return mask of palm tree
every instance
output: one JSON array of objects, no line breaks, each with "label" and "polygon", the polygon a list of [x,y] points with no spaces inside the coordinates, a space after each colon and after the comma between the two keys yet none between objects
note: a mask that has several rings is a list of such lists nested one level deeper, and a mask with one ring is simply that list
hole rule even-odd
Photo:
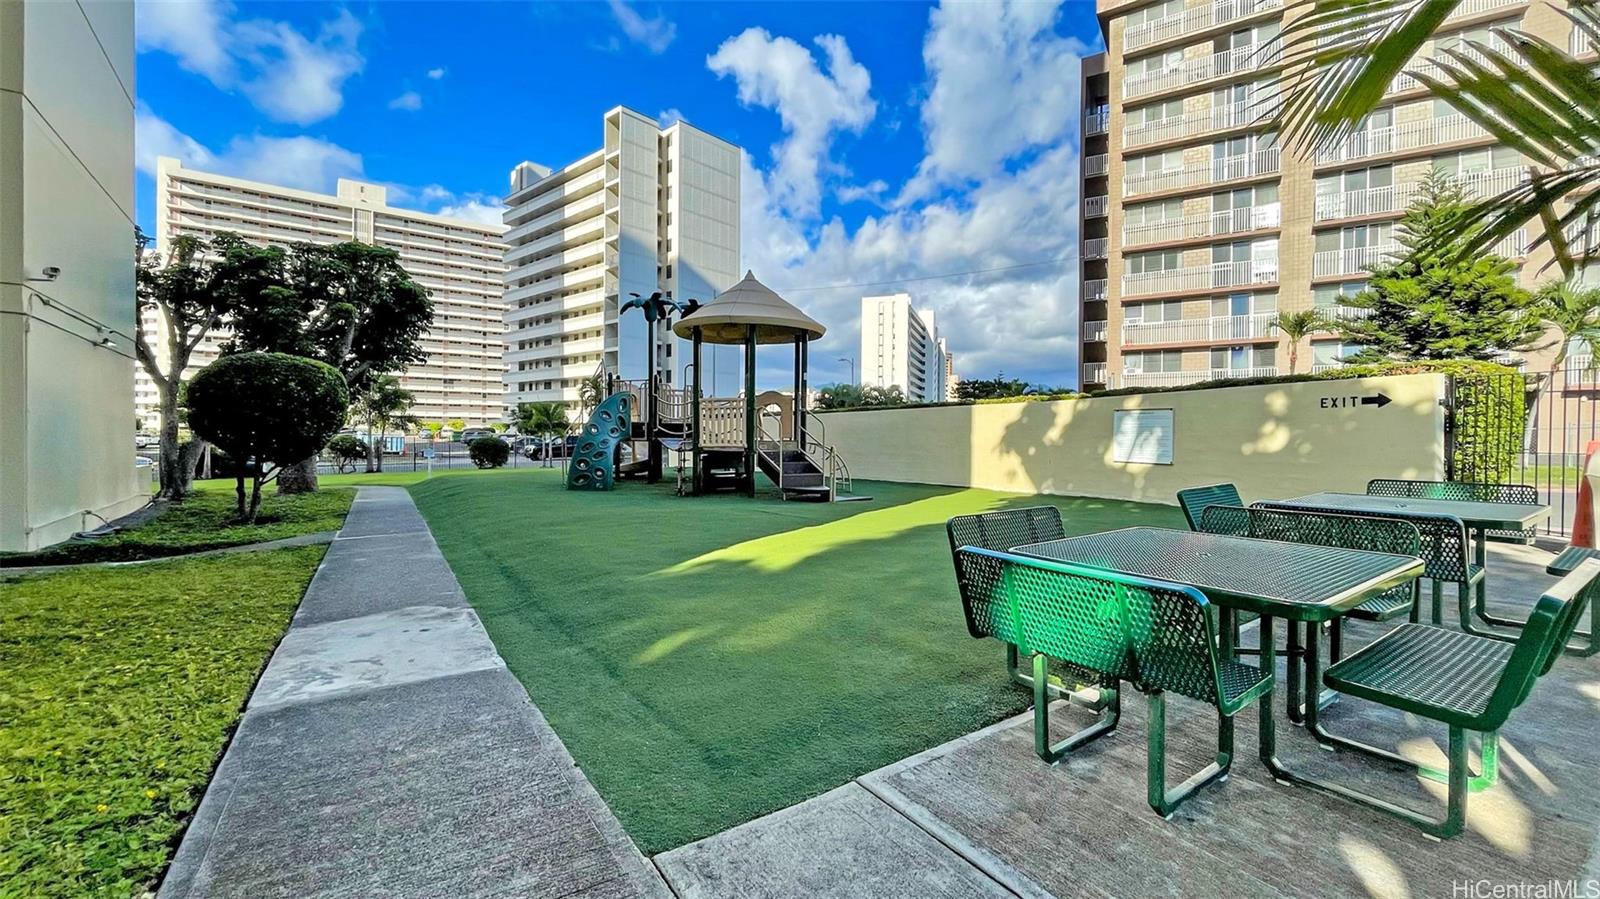
[{"label": "palm tree", "polygon": [[580,416],[586,419],[590,412],[600,404],[604,399],[605,386],[603,376],[597,373],[580,380],[578,386],[578,394],[580,406]]},{"label": "palm tree", "polygon": [[558,435],[564,439],[571,427],[564,405],[557,402],[538,402],[518,404],[516,423],[519,433],[526,435],[543,437],[547,451],[543,454],[546,467],[550,466],[551,454],[549,450],[550,438]]},{"label": "palm tree", "polygon": [[415,395],[400,386],[398,378],[390,373],[370,378],[369,386],[356,398],[352,416],[365,423],[368,433],[368,472],[382,472],[382,441],[388,430],[398,428],[403,430],[416,423],[416,417],[406,414],[415,401]]},{"label": "palm tree", "polygon": [[1271,323],[1289,342],[1288,347],[1290,375],[1296,373],[1300,343],[1310,335],[1326,328],[1326,322],[1320,310],[1313,308],[1296,312],[1279,312]]},{"label": "palm tree", "polygon": [[[1335,145],[1356,130],[1379,105],[1394,78],[1405,70],[1434,96],[1526,158],[1529,180],[1462,211],[1459,232],[1471,235],[1452,250],[1464,256],[1477,255],[1537,218],[1544,233],[1531,246],[1548,242],[1567,280],[1600,253],[1600,191],[1590,190],[1600,184],[1600,75],[1565,51],[1514,26],[1490,28],[1494,43],[1466,40],[1419,63],[1414,58],[1436,30],[1465,0],[1299,0],[1300,14],[1283,29],[1285,73],[1275,80],[1283,102],[1269,125],[1302,151]],[[1554,8],[1592,41],[1600,44],[1600,5],[1594,0],[1571,0],[1570,9]]]},{"label": "palm tree", "polygon": [[1590,352],[1591,366],[1600,346],[1600,287],[1585,287],[1570,281],[1562,280],[1543,285],[1534,295],[1534,309],[1544,323],[1558,331],[1560,343],[1552,363],[1552,371],[1559,370],[1567,358],[1573,342],[1582,343]]}]

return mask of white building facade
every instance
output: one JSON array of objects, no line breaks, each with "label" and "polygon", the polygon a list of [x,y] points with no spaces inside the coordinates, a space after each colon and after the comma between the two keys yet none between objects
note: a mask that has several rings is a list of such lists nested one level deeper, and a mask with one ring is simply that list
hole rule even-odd
[{"label": "white building facade", "polygon": [[150,501],[149,470],[136,471],[132,412],[136,310],[134,274],[134,25],[132,4],[23,2],[0,2],[0,551],[33,551],[133,511]]},{"label": "white building facade", "polygon": [[863,297],[861,319],[860,385],[864,387],[899,387],[910,402],[943,402],[946,397],[948,374],[947,355],[937,331],[936,316],[932,310],[917,310],[908,294],[901,294]]},{"label": "white building facade", "polygon": [[[389,206],[385,186],[340,178],[333,196],[186,169],[178,159],[159,158],[156,179],[156,249],[165,257],[172,240],[184,234],[207,239],[227,230],[257,244],[286,246],[298,242],[329,244],[355,240],[394,249],[411,278],[429,290],[434,306],[434,321],[420,340],[428,359],[400,373],[401,385],[416,396],[410,413],[425,421],[462,421],[473,427],[500,421],[503,408],[503,225],[450,218]],[[139,417],[154,425],[158,412],[154,384],[140,371],[136,393]],[[186,377],[216,359],[226,331],[212,333],[195,349]],[[148,327],[160,327],[153,311],[146,313]],[[158,358],[166,348],[157,340]]]},{"label": "white building facade", "polygon": [[[505,379],[508,410],[523,402],[560,402],[576,410],[581,381],[604,371],[630,379],[644,379],[648,363],[645,320],[638,311],[618,315],[631,294],[669,293],[674,299],[707,301],[739,280],[740,214],[740,148],[680,121],[662,129],[654,119],[619,106],[604,115],[602,147],[559,170],[525,162],[513,169],[505,219]],[[663,331],[654,348],[658,370],[674,385],[686,383],[687,345]],[[707,383],[714,394],[720,385],[737,387],[738,347],[706,347]],[[716,383],[719,360],[724,383]]]}]

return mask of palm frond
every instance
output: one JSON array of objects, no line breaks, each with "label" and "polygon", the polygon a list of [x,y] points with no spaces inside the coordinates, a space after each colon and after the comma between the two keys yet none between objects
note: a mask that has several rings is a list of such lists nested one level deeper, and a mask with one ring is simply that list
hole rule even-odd
[{"label": "palm frond", "polygon": [[1344,138],[1379,105],[1393,80],[1399,75],[1433,33],[1456,8],[1462,0],[1310,0],[1311,10],[1286,24],[1282,35],[1285,69],[1268,87],[1286,99],[1271,123],[1287,142],[1307,150],[1331,145]]}]

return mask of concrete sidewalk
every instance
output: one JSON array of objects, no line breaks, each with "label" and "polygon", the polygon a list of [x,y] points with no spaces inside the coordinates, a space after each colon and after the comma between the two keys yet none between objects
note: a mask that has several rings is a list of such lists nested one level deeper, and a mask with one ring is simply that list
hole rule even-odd
[{"label": "concrete sidewalk", "polygon": [[405,489],[363,487],[250,701],[245,715],[161,886],[161,899],[200,897],[670,897],[654,867],[642,857],[495,650]]}]

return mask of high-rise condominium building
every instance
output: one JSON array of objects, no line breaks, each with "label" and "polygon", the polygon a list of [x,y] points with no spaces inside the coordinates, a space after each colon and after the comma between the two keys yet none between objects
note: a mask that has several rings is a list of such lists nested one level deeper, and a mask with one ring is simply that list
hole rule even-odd
[{"label": "high-rise condominium building", "polygon": [[943,340],[938,336],[935,313],[931,310],[916,310],[909,295],[901,293],[883,296],[862,297],[860,383],[865,386],[886,388],[897,385],[911,402],[939,402],[945,400],[948,370]]},{"label": "high-rise condominium building", "polygon": [[[1266,0],[1099,0],[1098,13],[1108,52],[1084,63],[1081,379],[1086,387],[1171,385],[1221,377],[1288,373],[1288,347],[1271,322],[1277,312],[1319,308],[1331,319],[1360,313],[1341,303],[1363,287],[1367,269],[1397,248],[1393,229],[1430,169],[1445,172],[1478,197],[1494,195],[1527,177],[1524,161],[1479,126],[1433,97],[1409,74],[1397,76],[1380,105],[1348,140],[1314,153],[1280,151],[1276,134],[1261,125],[1280,104],[1273,82],[1284,64],[1279,37],[1285,22],[1312,9],[1312,3]],[[1422,53],[1437,54],[1471,41],[1499,42],[1489,28],[1509,24],[1591,57],[1595,50],[1551,4],[1524,0],[1464,0],[1437,30]],[[1547,250],[1526,251],[1538,232],[1533,225],[1502,242],[1497,251],[1520,263],[1525,285],[1548,259]],[[1332,332],[1313,335],[1299,354],[1301,370],[1336,366],[1349,351]]]},{"label": "high-rise condominium building", "polygon": [[0,551],[32,551],[138,509],[150,500],[150,474],[134,467],[133,353],[136,307],[134,280],[134,18],[132,4],[21,2],[0,2]]},{"label": "high-rise condominium building", "polygon": [[[385,186],[340,178],[333,196],[191,170],[173,158],[160,158],[156,176],[156,247],[164,256],[173,239],[187,234],[208,240],[219,232],[233,232],[254,243],[284,246],[299,242],[326,244],[357,240],[394,249],[411,278],[429,290],[434,304],[434,322],[420,340],[428,358],[399,374],[402,386],[416,396],[410,413],[425,421],[463,420],[470,426],[500,421],[503,409],[503,227],[389,206]],[[137,387],[139,416],[153,422],[158,410],[154,385],[141,370]],[[209,334],[191,357],[190,374],[214,360],[227,332]],[[157,325],[152,311],[146,313],[150,327]]]},{"label": "high-rise condominium building", "polygon": [[[740,225],[740,148],[680,121],[662,129],[654,119],[619,106],[604,114],[602,147],[556,171],[526,161],[512,170],[505,222],[506,403],[557,402],[576,408],[582,381],[604,370],[629,379],[644,379],[648,365],[646,321],[639,310],[618,314],[632,294],[670,293],[674,299],[706,302],[738,281]],[[654,346],[658,371],[673,384],[686,383],[684,368],[690,361],[683,343],[661,329]],[[710,389],[738,390],[738,347],[705,347]]]},{"label": "high-rise condominium building", "polygon": [[956,397],[959,378],[955,370],[953,354],[948,348],[947,338],[939,337],[937,343],[938,349],[943,362],[944,390],[943,399],[950,400]]}]

